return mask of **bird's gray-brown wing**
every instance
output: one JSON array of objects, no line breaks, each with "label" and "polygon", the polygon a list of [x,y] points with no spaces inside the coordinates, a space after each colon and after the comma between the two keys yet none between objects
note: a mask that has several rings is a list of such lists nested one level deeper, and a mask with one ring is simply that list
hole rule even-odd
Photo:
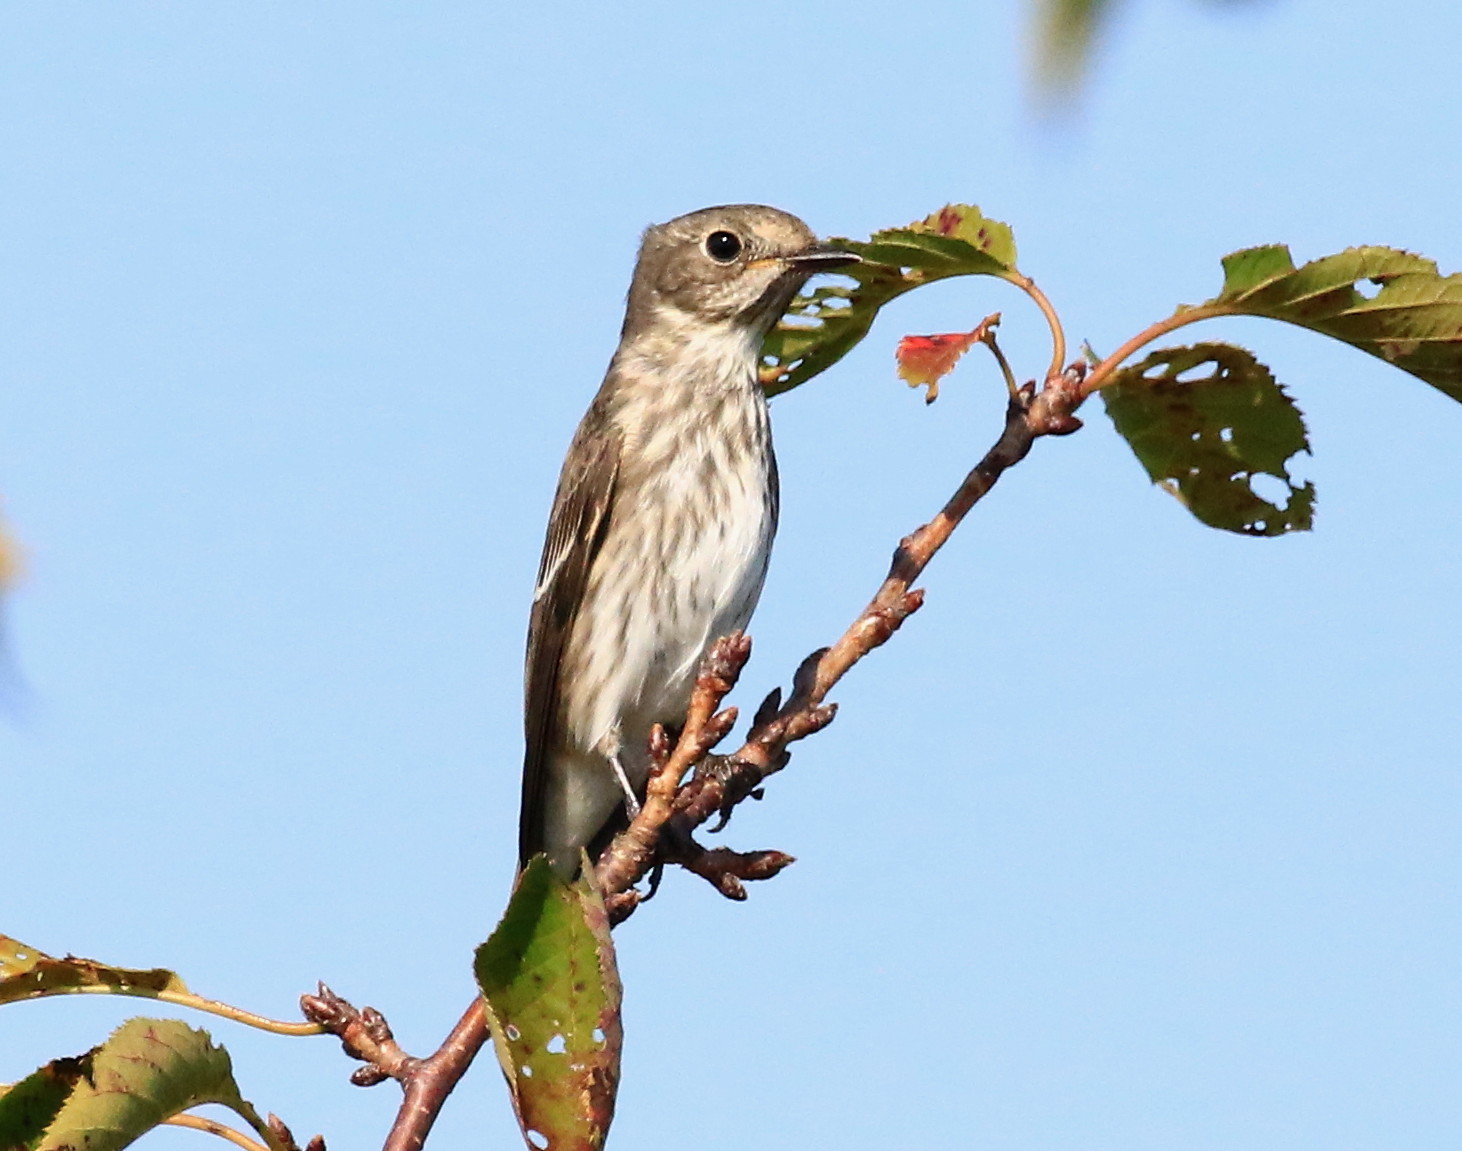
[{"label": "bird's gray-brown wing", "polygon": [[561,714],[560,669],[568,639],[610,519],[620,458],[621,438],[596,402],[582,420],[567,454],[550,516],[530,618],[525,667],[525,750],[519,832],[520,866],[546,847],[543,841],[549,762]]}]

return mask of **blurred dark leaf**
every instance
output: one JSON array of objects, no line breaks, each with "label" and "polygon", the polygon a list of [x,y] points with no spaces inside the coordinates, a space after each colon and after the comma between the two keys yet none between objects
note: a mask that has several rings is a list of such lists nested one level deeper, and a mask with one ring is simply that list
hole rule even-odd
[{"label": "blurred dark leaf", "polygon": [[1036,35],[1036,78],[1042,89],[1048,92],[1069,92],[1079,84],[1091,54],[1091,46],[1098,24],[1109,5],[1109,0],[1037,0],[1035,7]]}]

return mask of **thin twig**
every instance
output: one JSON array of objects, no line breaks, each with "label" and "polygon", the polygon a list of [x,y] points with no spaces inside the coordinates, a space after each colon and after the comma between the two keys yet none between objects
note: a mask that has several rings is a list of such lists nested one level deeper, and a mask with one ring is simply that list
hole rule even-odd
[{"label": "thin twig", "polygon": [[359,1086],[373,1086],[389,1078],[404,1082],[420,1060],[407,1054],[399,1047],[384,1016],[374,1008],[357,1009],[321,982],[316,995],[301,996],[300,1006],[307,1019],[339,1038],[347,1055],[364,1063],[352,1075],[352,1082]]},{"label": "thin twig", "polygon": [[398,1046],[384,1017],[372,1008],[357,1009],[321,984],[318,995],[301,997],[301,1007],[306,1016],[340,1038],[347,1054],[363,1063],[350,1078],[358,1086],[372,1086],[393,1078],[402,1084],[404,1097],[382,1151],[420,1151],[443,1104],[490,1035],[481,998],[474,999],[439,1049],[426,1059],[409,1056]]},{"label": "thin twig", "polygon": [[1019,388],[1008,360],[999,346],[995,333],[995,328],[999,321],[999,313],[985,319],[980,326],[980,341],[986,345],[995,359],[1006,384],[1008,398],[1013,401],[1018,397]]}]

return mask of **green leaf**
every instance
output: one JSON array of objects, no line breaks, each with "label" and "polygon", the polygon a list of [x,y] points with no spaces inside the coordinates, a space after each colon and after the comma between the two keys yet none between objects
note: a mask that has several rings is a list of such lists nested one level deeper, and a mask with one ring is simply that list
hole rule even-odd
[{"label": "green leaf", "polygon": [[55,1059],[18,1083],[0,1087],[0,1149],[31,1148],[37,1144],[81,1078],[90,1079],[92,1054],[80,1057]]},{"label": "green leaf", "polygon": [[[1288,473],[1287,462],[1309,448],[1302,416],[1268,369],[1241,347],[1210,343],[1156,351],[1139,363],[1120,370],[1102,393],[1108,413],[1152,479],[1178,498],[1203,523],[1229,531],[1268,536],[1311,528],[1315,492],[1312,484],[1297,486]],[[1274,476],[1288,488],[1287,502],[1282,508],[1256,493],[1251,482],[1256,475]]]},{"label": "green leaf", "polygon": [[[1211,315],[1253,315],[1284,321],[1336,338],[1413,374],[1454,399],[1462,401],[1462,275],[1440,276],[1433,260],[1387,247],[1357,247],[1295,268],[1286,247],[1277,245],[1239,251],[1224,258],[1224,287],[1218,296],[1196,309]],[[1357,285],[1374,284],[1379,290],[1362,292]]]},{"label": "green leaf", "polygon": [[498,928],[476,953],[475,973],[487,1006],[494,1044],[526,1143],[537,1151],[585,1151],[602,1147],[612,1118],[619,1076],[622,1035],[620,1008],[622,994],[604,906],[587,865],[573,885],[557,878],[541,855],[526,866]]},{"label": "green leaf", "polygon": [[1237,251],[1221,258],[1225,276],[1223,298],[1235,298],[1292,272],[1295,268],[1288,248],[1283,245],[1268,245]]},{"label": "green leaf", "polygon": [[982,215],[976,206],[954,204],[906,227],[876,232],[866,243],[834,238],[830,243],[861,255],[863,262],[835,273],[853,285],[823,284],[799,294],[763,345],[762,381],[768,396],[788,391],[829,368],[864,338],[882,305],[926,283],[962,275],[1016,276],[1016,249],[1010,227]]},{"label": "green leaf", "polygon": [[172,1117],[195,1106],[212,1103],[232,1108],[276,1151],[283,1149],[252,1106],[243,1099],[234,1080],[229,1055],[203,1032],[177,1021],[139,1018],[126,1021],[101,1045],[75,1059],[56,1059],[0,1096],[0,1148],[33,1151],[115,1151]]},{"label": "green leaf", "polygon": [[163,991],[183,995],[191,994],[181,979],[172,972],[161,968],[145,970],[112,967],[93,960],[70,956],[58,959],[0,933],[0,1004],[58,994],[96,992],[154,997]]}]

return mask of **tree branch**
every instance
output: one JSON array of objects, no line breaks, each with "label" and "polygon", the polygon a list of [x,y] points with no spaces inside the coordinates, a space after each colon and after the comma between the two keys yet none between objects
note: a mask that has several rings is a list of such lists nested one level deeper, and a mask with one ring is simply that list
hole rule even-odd
[{"label": "tree branch", "polygon": [[[798,669],[785,703],[777,690],[766,698],[742,747],[682,784],[686,771],[702,762],[734,722],[734,708],[715,714],[749,655],[749,642],[738,634],[714,644],[699,676],[685,724],[673,750],[667,751],[663,731],[652,738],[652,768],[646,803],[630,827],[607,848],[595,869],[613,922],[621,922],[648,896],[633,888],[659,862],[675,862],[704,877],[731,899],[746,898],[742,880],[768,878],[793,860],[780,852],[706,851],[690,834],[717,814],[723,827],[733,807],[758,793],[761,782],[788,762],[788,745],[820,730],[834,719],[836,706],[823,703],[830,689],[863,657],[885,642],[923,602],[923,592],[911,586],[968,513],[1008,468],[1024,459],[1038,436],[1071,434],[1082,425],[1073,413],[1083,400],[1084,365],[1078,363],[1048,376],[1038,393],[1033,382],[1011,392],[1002,435],[967,476],[935,517],[900,541],[881,587],[835,643],[810,655]],[[983,338],[1003,364],[990,329]]]},{"label": "tree branch", "polygon": [[383,1151],[419,1151],[447,1097],[462,1077],[489,1036],[485,1007],[480,997],[474,999],[438,1051],[412,1068],[403,1082],[405,1096],[391,1131],[383,1147]]}]

